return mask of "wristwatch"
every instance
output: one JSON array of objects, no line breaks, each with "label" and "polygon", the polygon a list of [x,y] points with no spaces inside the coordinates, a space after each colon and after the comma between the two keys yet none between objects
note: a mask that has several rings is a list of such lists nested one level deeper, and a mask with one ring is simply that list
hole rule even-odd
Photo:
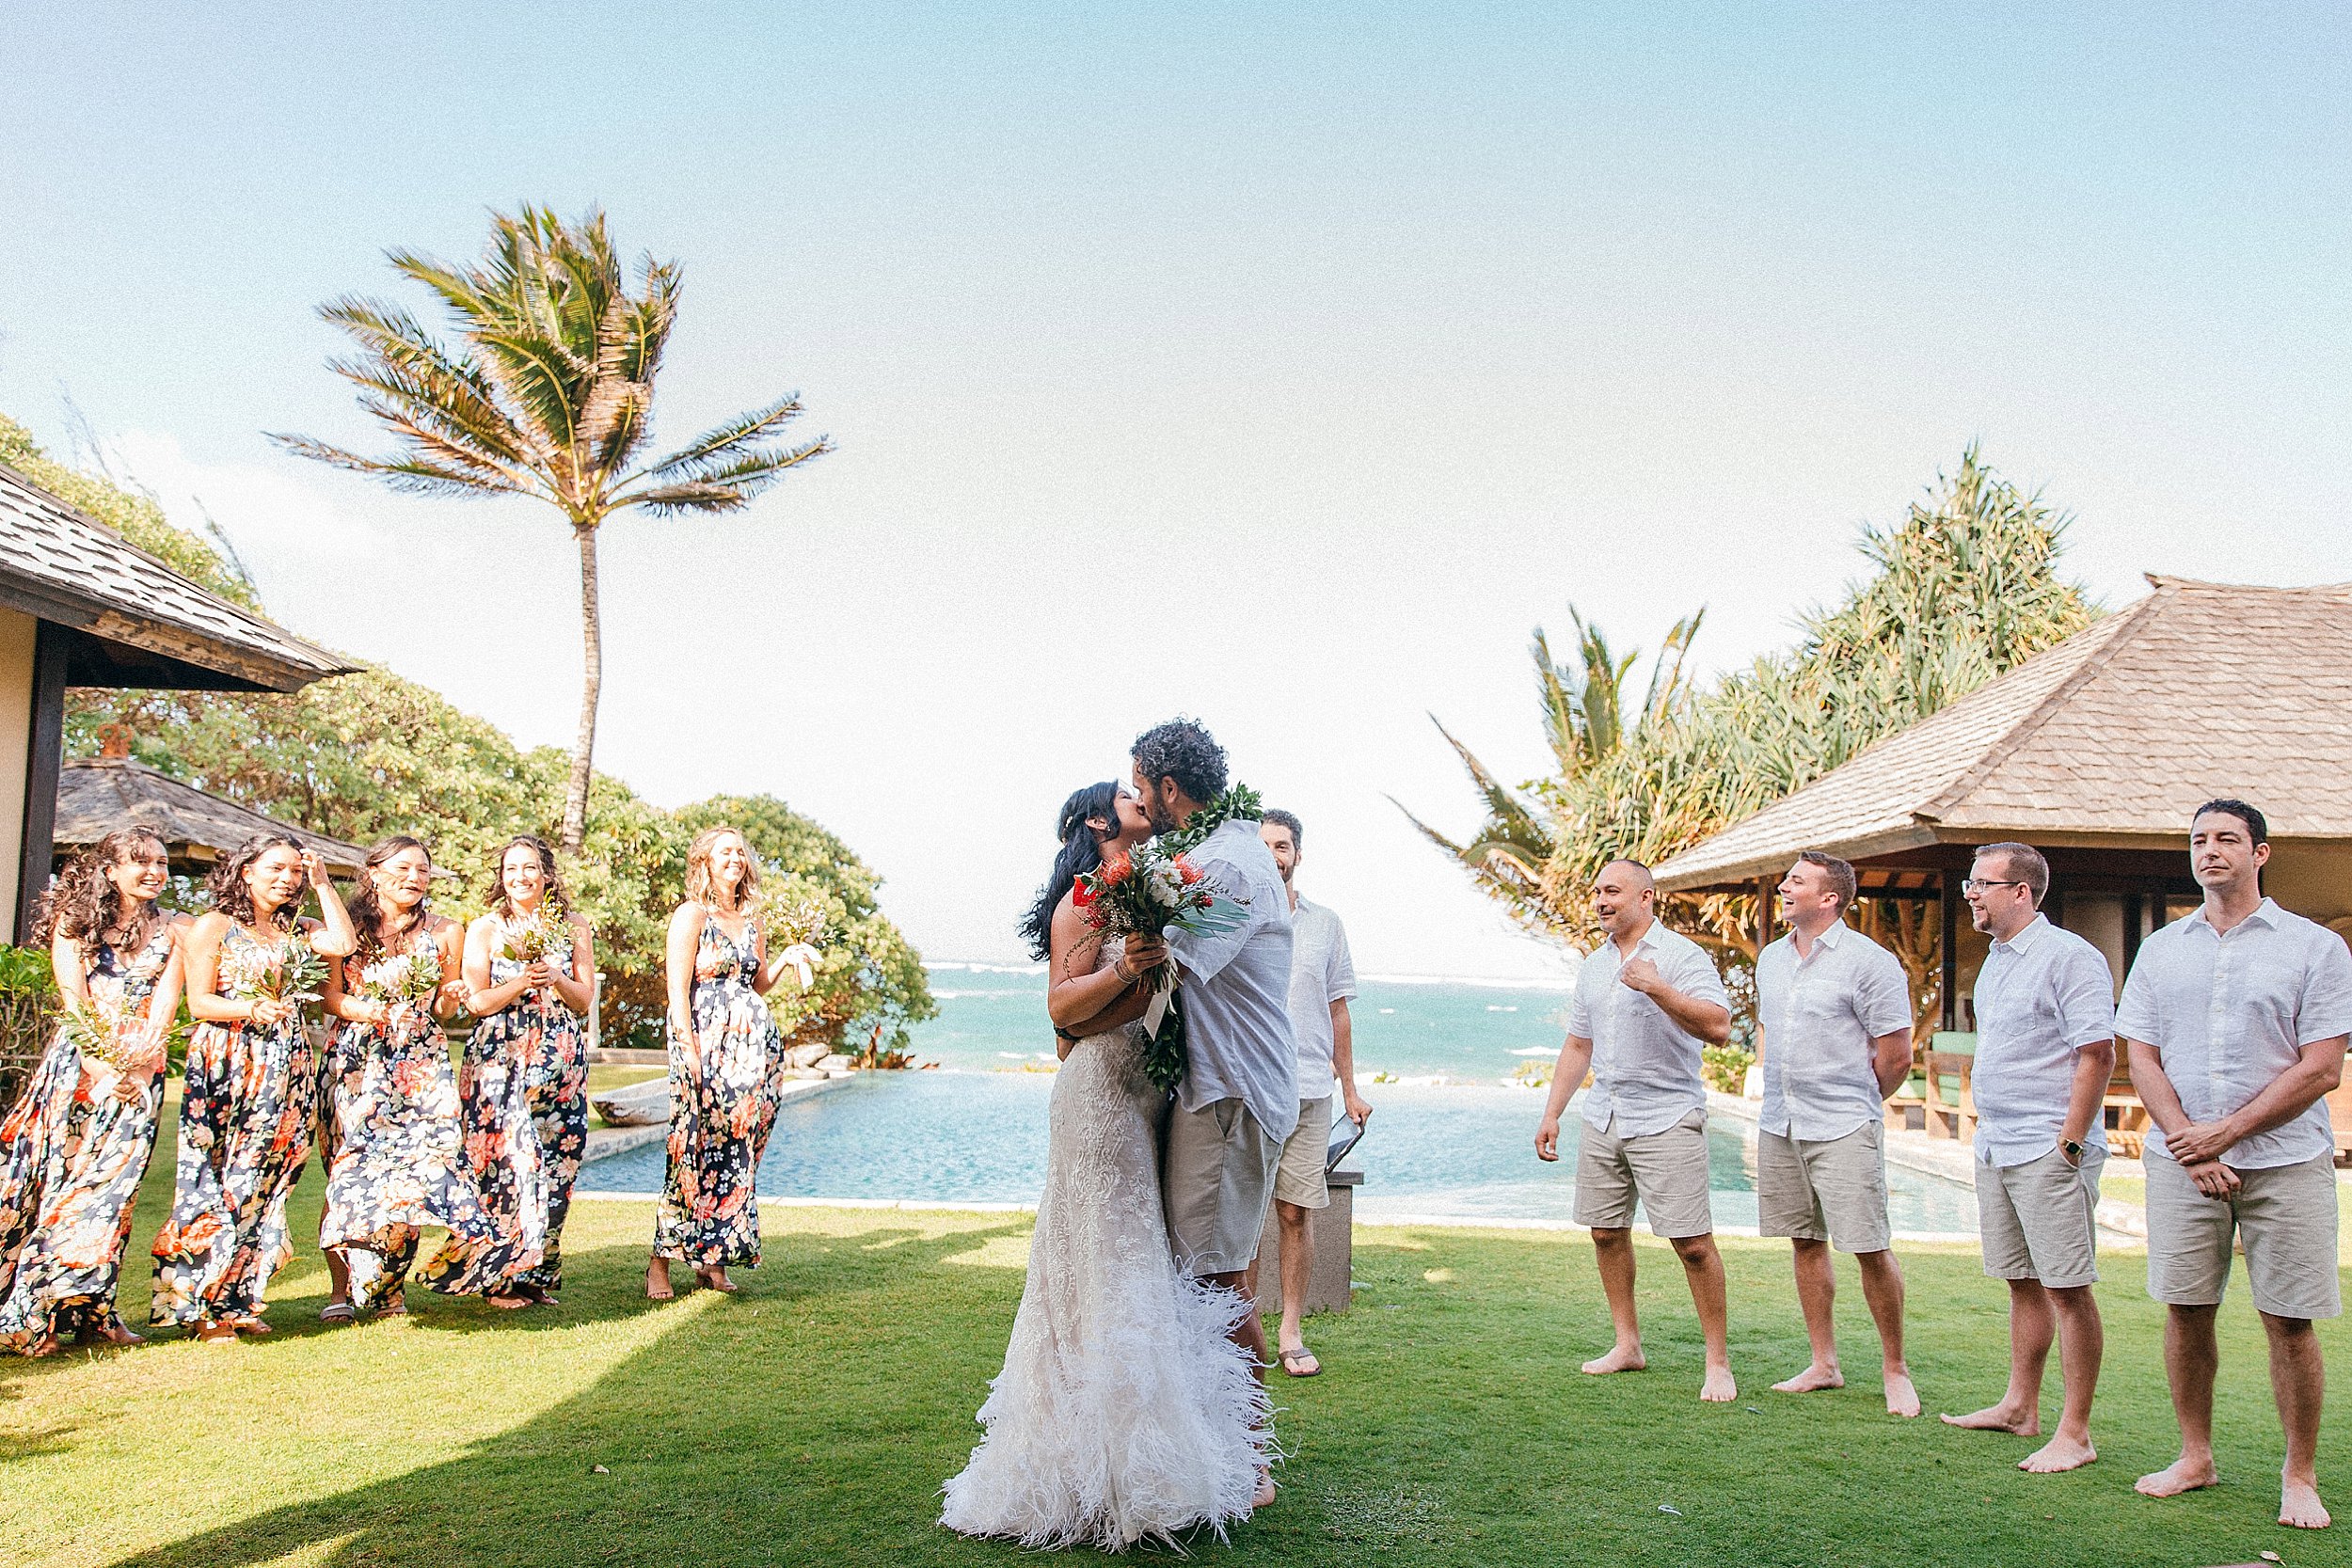
[{"label": "wristwatch", "polygon": [[2083,1161],[2086,1146],[2082,1141],[2074,1139],[2059,1139],[2058,1147],[2074,1165],[2079,1167]]}]

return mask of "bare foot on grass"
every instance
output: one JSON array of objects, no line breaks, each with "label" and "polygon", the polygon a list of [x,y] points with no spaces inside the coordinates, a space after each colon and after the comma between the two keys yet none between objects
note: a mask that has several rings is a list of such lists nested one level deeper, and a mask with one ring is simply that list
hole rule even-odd
[{"label": "bare foot on grass", "polygon": [[2332,1522],[2330,1514],[2322,1503],[2315,1487],[2299,1481],[2286,1481],[2282,1484],[2280,1524],[2296,1528],[2314,1530],[2328,1528]]},{"label": "bare foot on grass", "polygon": [[2185,1454],[2165,1469],[2140,1477],[2135,1484],[2136,1491],[2144,1496],[2160,1498],[2174,1497],[2195,1490],[2213,1486],[2217,1483],[2217,1475],[2210,1453],[2195,1459]]},{"label": "bare foot on grass", "polygon": [[1279,1492],[1271,1479],[1270,1469],[1261,1465],[1258,1471],[1258,1485],[1250,1505],[1253,1512],[1270,1505],[1276,1500]]},{"label": "bare foot on grass", "polygon": [[675,1293],[669,1277],[668,1259],[657,1257],[649,1260],[645,1288],[647,1298],[657,1301],[667,1301],[673,1299]]},{"label": "bare foot on grass", "polygon": [[2097,1459],[2096,1450],[2089,1441],[2058,1436],[2017,1464],[2021,1470],[2035,1474],[2059,1473],[2086,1466]]},{"label": "bare foot on grass", "polygon": [[1916,1418],[1922,1412],[1922,1404],[1907,1371],[1887,1372],[1884,1377],[1885,1404],[1889,1414],[1905,1418]]},{"label": "bare foot on grass", "polygon": [[1843,1388],[1844,1383],[1841,1370],[1835,1366],[1824,1367],[1817,1362],[1807,1367],[1804,1371],[1772,1386],[1774,1392],[1804,1393]]},{"label": "bare foot on grass", "polygon": [[1736,1383],[1728,1367],[1709,1368],[1707,1371],[1699,1397],[1705,1402],[1730,1403],[1739,1397]]},{"label": "bare foot on grass", "polygon": [[1967,1430],[1999,1431],[2020,1435],[2039,1435],[2041,1429],[2038,1411],[2021,1412],[2002,1404],[1960,1416],[1945,1414],[1939,1418],[1946,1424]]},{"label": "bare foot on grass", "polygon": [[1606,1375],[1618,1372],[1642,1370],[1646,1369],[1645,1358],[1640,1347],[1619,1345],[1605,1354],[1582,1363],[1581,1370],[1589,1375]]}]

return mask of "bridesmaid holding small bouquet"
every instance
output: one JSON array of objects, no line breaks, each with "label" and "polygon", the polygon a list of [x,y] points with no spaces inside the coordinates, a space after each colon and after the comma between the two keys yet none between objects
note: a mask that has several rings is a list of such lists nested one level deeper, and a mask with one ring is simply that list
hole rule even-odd
[{"label": "bridesmaid holding small bouquet", "polygon": [[433,863],[421,841],[395,834],[370,849],[352,908],[357,947],[327,978],[324,1006],[343,1023],[334,1037],[328,1080],[337,1139],[327,1176],[320,1244],[346,1251],[350,1302],[328,1305],[326,1321],[346,1321],[362,1307],[391,1317],[405,1313],[404,1286],[425,1225],[446,1226],[452,1235],[420,1275],[435,1291],[482,1295],[501,1308],[528,1305],[505,1282],[537,1259],[536,1239],[485,1211],[464,1172],[457,1095],[441,1021],[460,1010],[464,987],[458,975],[459,927],[428,906]]},{"label": "bridesmaid holding small bouquet", "polygon": [[699,832],[689,848],[686,895],[669,922],[666,963],[671,1111],[666,1174],[646,1281],[648,1297],[671,1299],[670,1260],[687,1260],[706,1286],[730,1294],[739,1289],[726,1273],[731,1265],[756,1266],[761,1253],[755,1178],[782,1096],[784,1043],[764,998],[787,970],[803,966],[815,955],[797,944],[772,956],[768,953],[756,862],[739,830],[720,825]]},{"label": "bridesmaid holding small bouquet", "polygon": [[[284,1216],[285,1201],[310,1156],[319,1082],[316,1054],[304,1026],[302,1003],[318,998],[326,963],[353,953],[358,938],[318,855],[292,838],[265,832],[250,839],[218,864],[207,881],[214,909],[198,920],[185,938],[188,1006],[197,1022],[187,1053],[171,1214],[155,1240],[151,1323],[193,1325],[199,1338],[215,1343],[270,1332],[262,1316],[268,1279],[293,1254]],[[310,890],[317,894],[324,921],[300,916],[301,899]]]},{"label": "bridesmaid holding small bouquet", "polygon": [[467,934],[464,969],[469,1008],[478,1016],[457,1077],[466,1163],[485,1209],[544,1237],[542,1260],[509,1282],[513,1292],[552,1306],[562,1282],[561,1236],[587,1134],[587,1067],[582,1020],[593,999],[594,958],[589,926],[572,911],[549,845],[535,835],[518,835],[499,853],[489,911],[473,922]]},{"label": "bridesmaid holding small bouquet", "polygon": [[157,905],[169,876],[166,847],[149,832],[131,830],[108,834],[68,866],[44,904],[41,919],[66,1018],[24,1093],[0,1128],[0,1346],[29,1356],[48,1356],[68,1337],[124,1346],[142,1342],[115,1310],[116,1292],[136,1196],[155,1145],[167,1055],[183,982],[183,937],[192,922]]}]

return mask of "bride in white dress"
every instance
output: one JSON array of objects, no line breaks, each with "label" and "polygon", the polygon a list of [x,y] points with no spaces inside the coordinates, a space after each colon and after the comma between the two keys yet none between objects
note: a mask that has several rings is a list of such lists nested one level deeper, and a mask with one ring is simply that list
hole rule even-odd
[{"label": "bride in white dress", "polygon": [[1049,1000],[1063,1061],[1052,1092],[1048,1164],[1023,1294],[1003,1369],[977,1417],[987,1432],[963,1472],[946,1483],[943,1523],[966,1535],[1009,1537],[1032,1548],[1085,1544],[1117,1550],[1205,1524],[1217,1532],[1249,1515],[1270,1451],[1269,1402],[1254,1366],[1226,1335],[1251,1307],[1240,1295],[1190,1279],[1173,1262],[1162,1214],[1157,1143],[1166,1100],[1142,1072],[1138,1027],[1150,970],[1167,959],[1160,942],[1095,942],[1070,895],[1076,875],[1151,835],[1141,805],[1122,787],[1104,783],[1074,793],[1061,812],[1062,854],[1024,930],[1051,967]]}]

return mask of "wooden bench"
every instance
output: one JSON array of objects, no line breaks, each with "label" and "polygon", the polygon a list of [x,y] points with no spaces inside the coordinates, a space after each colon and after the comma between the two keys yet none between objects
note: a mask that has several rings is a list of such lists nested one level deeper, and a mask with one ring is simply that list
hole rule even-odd
[{"label": "wooden bench", "polygon": [[2103,1115],[2112,1152],[2124,1158],[2140,1159],[2151,1118],[2132,1082],[2127,1053],[2120,1048],[2108,1087],[2103,1099]]},{"label": "wooden bench", "polygon": [[1976,1121],[1972,1085],[1973,1061],[1978,1036],[1972,1031],[1935,1031],[1916,1053],[1914,1079],[1905,1085],[1905,1103],[1916,1103],[1921,1107],[1923,1128],[1931,1136],[1964,1140],[1972,1139]]},{"label": "wooden bench", "polygon": [[2352,1074],[2348,1074],[2346,1081],[2326,1097],[2334,1134],[2337,1164],[2352,1164]]}]

